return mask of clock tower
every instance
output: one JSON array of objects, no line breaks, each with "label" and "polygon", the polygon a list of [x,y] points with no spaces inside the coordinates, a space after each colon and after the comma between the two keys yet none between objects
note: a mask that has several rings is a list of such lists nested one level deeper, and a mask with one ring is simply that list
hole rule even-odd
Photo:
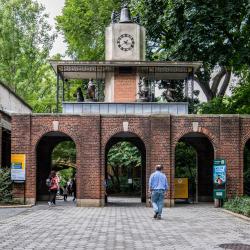
[{"label": "clock tower", "polygon": [[145,61],[145,28],[136,23],[133,22],[130,17],[130,13],[128,8],[124,7],[121,11],[120,20],[118,23],[115,23],[114,16],[110,25],[106,28],[105,37],[105,59],[109,61],[115,60],[118,61]]},{"label": "clock tower", "polygon": [[[132,61],[145,61],[145,28],[131,20],[129,9],[125,6],[121,11],[120,18],[119,22],[116,22],[114,12],[112,15],[112,20],[110,25],[106,28],[105,37],[105,60],[108,61],[131,62]],[[105,88],[105,102],[135,102],[137,98],[138,87],[139,77],[136,73],[134,67],[119,67],[113,72],[106,75]]]}]

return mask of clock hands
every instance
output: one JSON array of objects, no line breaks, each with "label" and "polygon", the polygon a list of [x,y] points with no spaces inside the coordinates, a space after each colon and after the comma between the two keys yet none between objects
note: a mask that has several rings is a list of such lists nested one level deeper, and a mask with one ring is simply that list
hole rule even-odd
[{"label": "clock hands", "polygon": [[134,44],[135,44],[134,40],[132,36],[127,34],[123,34],[118,38],[117,42],[118,46],[121,50],[125,51],[132,50],[130,49],[134,48]]}]

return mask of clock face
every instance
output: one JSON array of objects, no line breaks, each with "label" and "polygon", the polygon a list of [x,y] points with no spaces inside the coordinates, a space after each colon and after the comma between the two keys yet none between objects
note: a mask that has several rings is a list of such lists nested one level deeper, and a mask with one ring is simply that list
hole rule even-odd
[{"label": "clock face", "polygon": [[117,42],[119,48],[124,51],[128,51],[133,49],[134,47],[134,43],[135,45],[134,39],[131,35],[127,34],[122,34],[122,35],[118,37]]}]

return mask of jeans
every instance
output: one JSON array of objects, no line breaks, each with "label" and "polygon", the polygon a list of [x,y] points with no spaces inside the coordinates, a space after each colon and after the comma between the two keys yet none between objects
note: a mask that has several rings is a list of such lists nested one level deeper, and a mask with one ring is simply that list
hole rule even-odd
[{"label": "jeans", "polygon": [[50,202],[54,204],[56,203],[56,199],[57,189],[52,189],[54,190],[50,190]]},{"label": "jeans", "polygon": [[161,189],[157,190],[153,190],[152,193],[151,199],[152,201],[153,209],[156,214],[157,212],[159,216],[160,215],[162,214],[162,210],[164,202],[164,196],[165,190]]}]

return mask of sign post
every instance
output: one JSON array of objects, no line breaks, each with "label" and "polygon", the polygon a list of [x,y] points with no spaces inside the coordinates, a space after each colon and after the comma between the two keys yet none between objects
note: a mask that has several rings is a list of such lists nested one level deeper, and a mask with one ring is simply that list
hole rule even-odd
[{"label": "sign post", "polygon": [[226,161],[223,159],[215,159],[213,165],[213,184],[214,188],[213,195],[214,199],[219,201],[219,206],[221,206],[222,201],[225,200],[226,196]]}]

